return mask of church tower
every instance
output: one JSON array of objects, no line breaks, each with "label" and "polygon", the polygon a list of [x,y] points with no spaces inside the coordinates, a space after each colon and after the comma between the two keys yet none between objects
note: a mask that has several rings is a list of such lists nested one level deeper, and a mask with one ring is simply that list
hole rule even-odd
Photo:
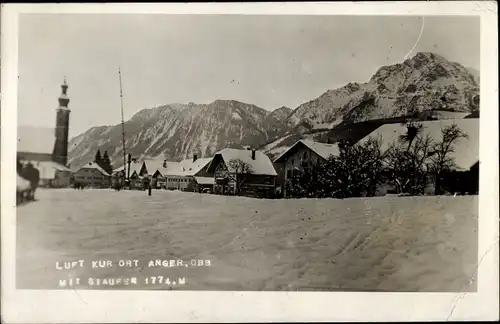
[{"label": "church tower", "polygon": [[57,109],[56,118],[55,141],[54,149],[53,154],[53,160],[65,166],[67,165],[68,147],[69,119],[70,111],[68,107],[70,100],[67,94],[68,85],[64,77],[64,81],[61,87],[62,92],[58,99],[59,105]]}]

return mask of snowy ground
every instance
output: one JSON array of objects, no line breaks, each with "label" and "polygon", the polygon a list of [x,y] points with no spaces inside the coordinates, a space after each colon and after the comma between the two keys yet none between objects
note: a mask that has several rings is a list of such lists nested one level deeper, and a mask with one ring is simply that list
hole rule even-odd
[{"label": "snowy ground", "polygon": [[[114,286],[123,289],[295,290],[430,291],[476,291],[476,284],[468,282],[475,272],[477,257],[477,196],[453,197],[384,197],[340,200],[328,199],[269,200],[156,190],[150,198],[144,191],[129,191],[56,189],[37,191],[37,202],[17,207],[17,288],[56,288],[60,279],[80,278],[79,288],[110,288],[106,286],[88,286],[88,278],[137,277],[137,285]],[[148,268],[148,260],[183,260],[182,267]],[[70,270],[56,270],[56,262],[84,259],[84,267]],[[111,268],[91,269],[91,260],[112,260]],[[118,260],[138,260],[139,268],[117,268]],[[171,278],[170,284],[146,284],[145,277]],[[210,266],[193,267],[190,260],[210,260]],[[185,277],[185,284],[172,287],[172,281]]]}]

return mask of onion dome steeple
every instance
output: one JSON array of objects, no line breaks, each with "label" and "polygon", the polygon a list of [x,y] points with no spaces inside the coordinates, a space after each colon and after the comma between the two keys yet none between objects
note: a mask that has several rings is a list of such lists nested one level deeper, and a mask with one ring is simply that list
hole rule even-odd
[{"label": "onion dome steeple", "polygon": [[69,97],[67,95],[67,91],[68,87],[66,79],[66,77],[64,77],[64,81],[62,85],[61,86],[61,94],[58,99],[60,108],[67,108],[70,101]]}]

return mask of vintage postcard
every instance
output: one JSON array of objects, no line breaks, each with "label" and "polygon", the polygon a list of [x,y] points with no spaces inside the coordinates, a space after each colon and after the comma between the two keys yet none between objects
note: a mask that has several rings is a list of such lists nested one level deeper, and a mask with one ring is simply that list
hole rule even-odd
[{"label": "vintage postcard", "polygon": [[1,171],[2,245],[2,314],[4,322],[166,322],[498,320],[498,76],[497,5],[493,2],[349,2],[339,3],[116,4],[8,4],[1,7],[2,111]]}]

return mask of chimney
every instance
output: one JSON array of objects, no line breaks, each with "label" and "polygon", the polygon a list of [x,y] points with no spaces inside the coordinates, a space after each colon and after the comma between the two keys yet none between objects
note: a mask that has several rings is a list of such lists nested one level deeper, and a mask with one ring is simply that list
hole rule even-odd
[{"label": "chimney", "polygon": [[163,168],[167,168],[167,160],[164,160],[163,163]]},{"label": "chimney", "polygon": [[255,160],[256,156],[256,152],[255,149],[252,149],[252,156],[251,154],[252,160]]},{"label": "chimney", "polygon": [[195,154],[193,156],[193,162],[195,162],[197,160],[198,156],[199,155]]}]

